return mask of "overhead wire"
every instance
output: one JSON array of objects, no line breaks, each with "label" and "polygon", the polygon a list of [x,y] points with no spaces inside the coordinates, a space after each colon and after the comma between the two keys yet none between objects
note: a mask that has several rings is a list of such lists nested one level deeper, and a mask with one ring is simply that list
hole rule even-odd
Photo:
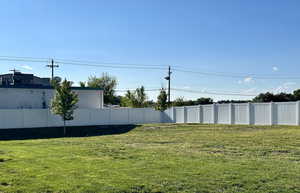
[{"label": "overhead wire", "polygon": [[193,90],[189,89],[185,89],[171,88],[171,90],[175,91],[179,91],[193,93],[207,94],[220,95],[236,96],[257,96],[257,94],[245,94],[241,93],[225,92],[205,91]]},{"label": "overhead wire", "polygon": [[[81,60],[63,59],[56,58],[55,63],[66,65],[86,66],[93,67],[115,68],[124,69],[147,69],[160,70],[164,70],[169,65],[137,64],[110,62],[101,62]],[[300,76],[266,75],[262,75],[251,73],[236,73],[214,72],[209,72],[201,71],[194,69],[188,68],[181,66],[176,66],[172,65],[172,71],[187,73],[198,74],[204,76],[211,76],[229,78],[244,78],[249,77],[257,79],[300,79]],[[40,58],[30,57],[10,56],[0,56],[0,61],[13,61],[36,62],[49,62],[51,58]]]}]

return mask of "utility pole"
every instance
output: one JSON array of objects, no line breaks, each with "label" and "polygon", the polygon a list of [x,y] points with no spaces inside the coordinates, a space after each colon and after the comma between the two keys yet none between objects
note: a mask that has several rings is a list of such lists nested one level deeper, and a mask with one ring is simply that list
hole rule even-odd
[{"label": "utility pole", "polygon": [[12,79],[13,80],[12,85],[15,85],[15,74],[18,72],[20,72],[14,68],[15,69],[9,70],[13,72]]},{"label": "utility pole", "polygon": [[167,80],[168,80],[168,103],[170,106],[171,102],[170,96],[171,84],[171,77],[172,71],[171,73],[171,68],[169,65],[168,72],[168,76],[164,78]]},{"label": "utility pole", "polygon": [[51,78],[52,76],[52,81],[54,77],[54,68],[58,68],[60,66],[58,65],[54,65],[54,61],[55,60],[51,59],[51,64],[45,66],[47,67],[50,67],[52,70],[52,74]]},{"label": "utility pole", "polygon": [[14,75],[16,72],[20,72],[14,68],[14,69],[8,71],[12,71]]}]

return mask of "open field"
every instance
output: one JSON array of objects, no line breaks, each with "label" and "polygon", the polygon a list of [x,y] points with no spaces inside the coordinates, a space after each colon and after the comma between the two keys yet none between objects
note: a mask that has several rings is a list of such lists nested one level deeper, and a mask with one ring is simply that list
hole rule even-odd
[{"label": "open field", "polygon": [[78,137],[0,141],[0,192],[117,192],[121,193],[132,192],[224,192],[228,193],[237,192],[300,192],[300,127],[284,126],[237,126],[184,124],[186,125],[155,124],[153,125],[144,125],[118,132],[105,132],[98,136],[86,137]]}]

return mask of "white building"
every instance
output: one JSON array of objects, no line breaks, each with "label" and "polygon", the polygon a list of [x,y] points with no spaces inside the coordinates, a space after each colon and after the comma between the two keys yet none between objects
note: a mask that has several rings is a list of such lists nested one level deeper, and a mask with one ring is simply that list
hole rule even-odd
[{"label": "white building", "polygon": [[[49,108],[52,97],[53,98],[55,90],[51,87],[47,86],[0,86],[0,109],[38,109]],[[72,90],[78,94],[79,100],[77,104],[78,108],[83,109],[96,109],[103,108],[103,90],[101,89],[90,88],[72,87]]]}]

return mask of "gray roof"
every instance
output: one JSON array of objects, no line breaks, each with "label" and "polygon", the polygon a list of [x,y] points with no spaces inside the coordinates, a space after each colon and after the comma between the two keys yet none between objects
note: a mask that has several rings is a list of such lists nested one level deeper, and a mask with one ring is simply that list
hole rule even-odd
[{"label": "gray roof", "polygon": [[[10,88],[25,89],[54,89],[54,87],[50,86],[46,86],[34,85],[18,86],[12,85],[0,85],[0,88]],[[72,90],[103,90],[102,88],[98,88],[84,87],[71,87]]]}]

